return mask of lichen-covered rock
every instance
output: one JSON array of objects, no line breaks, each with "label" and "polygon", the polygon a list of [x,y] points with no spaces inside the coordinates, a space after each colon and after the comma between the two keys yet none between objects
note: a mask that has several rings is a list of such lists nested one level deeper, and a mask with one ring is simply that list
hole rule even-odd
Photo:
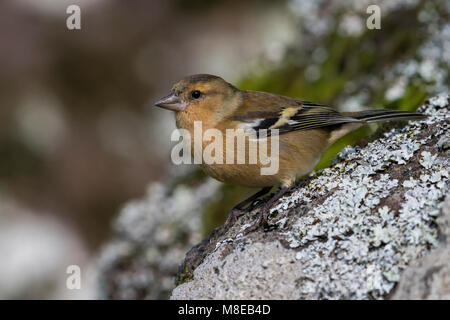
[{"label": "lichen-covered rock", "polygon": [[442,215],[437,218],[437,223],[440,229],[442,242],[436,249],[427,256],[414,263],[406,269],[402,275],[398,288],[392,298],[395,299],[450,299],[450,197],[447,197],[442,211]]},{"label": "lichen-covered rock", "polygon": [[172,299],[237,299],[241,298],[318,299],[354,299],[385,298],[392,294],[401,277],[403,271],[408,265],[425,257],[439,245],[441,230],[439,217],[449,188],[449,172],[450,160],[448,147],[450,120],[449,95],[441,95],[427,101],[419,110],[429,115],[426,120],[410,122],[401,129],[395,128],[363,147],[347,148],[338,156],[333,166],[311,175],[273,206],[270,230],[260,230],[245,236],[242,231],[255,221],[256,208],[243,217],[229,230],[218,230],[188,253],[179,273],[179,286],[172,291]]}]

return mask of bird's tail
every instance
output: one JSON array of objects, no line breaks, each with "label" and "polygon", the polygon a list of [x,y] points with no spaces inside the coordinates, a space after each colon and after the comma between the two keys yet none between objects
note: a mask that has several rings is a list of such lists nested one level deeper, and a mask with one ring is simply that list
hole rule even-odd
[{"label": "bird's tail", "polygon": [[365,110],[360,112],[344,113],[344,115],[363,121],[367,123],[384,121],[397,120],[418,120],[423,119],[427,117],[426,115],[418,112],[411,112],[396,110],[382,109],[377,110]]}]

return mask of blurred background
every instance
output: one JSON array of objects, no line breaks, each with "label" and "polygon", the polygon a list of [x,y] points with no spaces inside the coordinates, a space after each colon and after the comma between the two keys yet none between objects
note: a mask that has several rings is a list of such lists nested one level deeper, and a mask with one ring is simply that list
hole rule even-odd
[{"label": "blurred background", "polygon": [[[227,0],[70,0],[3,0],[0,6],[0,298],[98,298],[95,275],[88,272],[82,290],[66,290],[67,266],[75,263],[86,270],[92,270],[98,253],[111,236],[111,223],[124,204],[133,199],[143,197],[150,183],[180,177],[186,181],[197,179],[198,174],[189,170],[174,171],[170,158],[170,133],[175,128],[172,113],[152,107],[152,102],[167,94],[174,82],[188,74],[207,73],[218,75],[241,88],[273,92],[325,104],[349,111],[355,111],[370,107],[415,110],[428,96],[448,90],[450,57],[450,2],[443,0],[348,1],[312,0],[247,1]],[[229,208],[253,191],[221,185],[219,200],[209,206],[203,221],[203,235],[222,222]],[[376,127],[367,127],[334,144],[316,168],[324,168],[342,147],[372,133]],[[81,30],[68,30],[66,9],[72,3],[81,7]],[[369,4],[378,4],[381,10],[381,30],[369,30],[366,26]]]}]

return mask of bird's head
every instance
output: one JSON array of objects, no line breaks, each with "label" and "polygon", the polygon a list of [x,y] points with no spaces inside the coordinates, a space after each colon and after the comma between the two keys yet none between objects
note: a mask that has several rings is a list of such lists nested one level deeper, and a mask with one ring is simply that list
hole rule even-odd
[{"label": "bird's head", "polygon": [[235,104],[239,94],[239,90],[221,78],[217,76],[206,74],[198,74],[186,77],[176,83],[173,87],[170,94],[164,97],[155,103],[155,106],[179,112],[185,111],[198,113],[225,114]]}]

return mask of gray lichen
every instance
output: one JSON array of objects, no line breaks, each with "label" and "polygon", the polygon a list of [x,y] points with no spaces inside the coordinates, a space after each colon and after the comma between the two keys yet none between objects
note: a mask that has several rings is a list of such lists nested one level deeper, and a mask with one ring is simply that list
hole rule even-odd
[{"label": "gray lichen", "polygon": [[[197,265],[190,265],[195,278],[174,288],[172,299],[236,299],[240,298],[337,299],[356,299],[383,298],[392,293],[401,276],[403,270],[412,262],[422,258],[439,244],[439,227],[436,220],[441,211],[443,200],[449,189],[449,174],[450,156],[437,142],[450,140],[449,95],[441,95],[429,100],[420,110],[430,116],[425,120],[411,122],[403,128],[391,130],[364,147],[347,148],[340,153],[333,166],[312,175],[287,196],[283,198],[271,209],[273,230],[243,236],[242,231],[253,220],[251,214],[243,218],[231,229],[219,238],[211,238],[208,242],[214,245],[189,252],[185,266],[189,266],[190,261],[202,261]],[[190,259],[198,253],[203,259]]]},{"label": "gray lichen", "polygon": [[98,271],[101,297],[112,299],[167,299],[174,286],[174,277],[177,272],[179,263],[183,258],[187,250],[201,240],[201,217],[198,213],[203,207],[215,199],[216,192],[221,184],[211,179],[207,180],[195,186],[178,183],[174,186],[165,185],[158,183],[151,185],[144,199],[129,203],[123,209],[114,226],[114,238],[102,251],[98,263]]},{"label": "gray lichen", "polygon": [[425,258],[415,262],[406,269],[403,273],[397,289],[392,299],[450,299],[450,197],[447,197],[441,215],[436,219],[439,226],[442,240],[438,248],[425,257]]}]

